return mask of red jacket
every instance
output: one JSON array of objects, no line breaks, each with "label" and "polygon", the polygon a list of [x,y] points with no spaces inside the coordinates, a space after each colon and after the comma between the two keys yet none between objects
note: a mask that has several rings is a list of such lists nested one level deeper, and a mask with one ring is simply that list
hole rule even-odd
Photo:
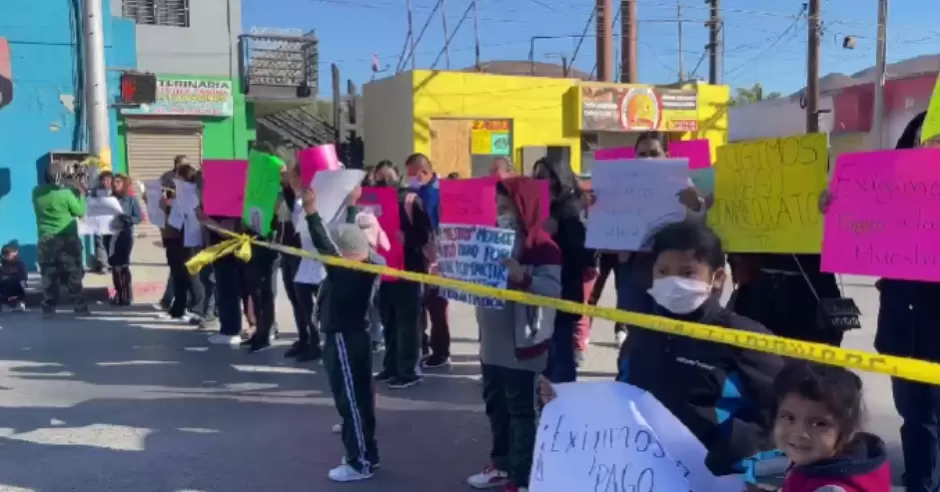
[{"label": "red jacket", "polygon": [[781,492],[891,492],[891,475],[884,442],[878,437],[872,434],[862,433],[857,436],[844,455],[807,465],[792,467],[786,477]]}]

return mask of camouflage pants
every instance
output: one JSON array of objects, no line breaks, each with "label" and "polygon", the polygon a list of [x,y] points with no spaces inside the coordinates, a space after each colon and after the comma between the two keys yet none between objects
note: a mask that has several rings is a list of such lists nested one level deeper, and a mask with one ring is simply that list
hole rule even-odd
[{"label": "camouflage pants", "polygon": [[59,236],[45,236],[40,238],[38,246],[38,256],[44,296],[43,309],[47,311],[54,310],[58,302],[61,283],[65,285],[73,300],[76,310],[84,310],[86,306],[82,291],[83,287],[82,283],[84,272],[82,260],[83,248],[80,237],[76,235],[61,235]]}]

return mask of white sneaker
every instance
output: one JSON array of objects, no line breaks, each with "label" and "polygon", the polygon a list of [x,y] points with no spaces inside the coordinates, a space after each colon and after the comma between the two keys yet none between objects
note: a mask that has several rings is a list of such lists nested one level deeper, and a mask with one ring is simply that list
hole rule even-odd
[{"label": "white sneaker", "polygon": [[622,345],[625,342],[627,338],[627,333],[625,332],[617,332],[615,335],[615,339],[618,346]]},{"label": "white sneaker", "polygon": [[215,345],[238,345],[242,342],[241,337],[236,335],[231,335],[215,334],[208,337],[209,343]]},{"label": "white sneaker", "polygon": [[331,429],[333,434],[340,434],[342,431],[342,424],[334,424]]},{"label": "white sneaker", "polygon": [[359,471],[347,464],[341,464],[341,465],[329,471],[328,476],[331,480],[338,482],[349,482],[365,480],[373,477],[373,473],[370,471]]},{"label": "white sneaker", "polygon": [[467,478],[467,484],[476,489],[487,489],[500,487],[509,483],[508,477],[508,473],[497,469],[491,465],[488,465],[483,471]]},{"label": "white sneaker", "polygon": [[23,302],[19,302],[14,306],[13,310],[17,312],[24,312],[26,311],[26,307],[24,303]]}]

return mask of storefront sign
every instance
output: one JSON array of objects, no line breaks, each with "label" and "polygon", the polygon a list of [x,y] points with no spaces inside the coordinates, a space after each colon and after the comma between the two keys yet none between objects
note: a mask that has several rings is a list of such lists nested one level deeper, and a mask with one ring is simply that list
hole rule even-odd
[{"label": "storefront sign", "polygon": [[676,89],[648,86],[630,85],[591,85],[581,86],[582,102],[582,131],[648,131],[652,130],[665,131],[698,131],[697,93],[695,90]]},{"label": "storefront sign", "polygon": [[471,130],[471,154],[478,155],[500,155],[507,156],[512,153],[511,134],[511,120],[473,120]]},{"label": "storefront sign", "polygon": [[129,115],[175,115],[229,117],[233,115],[234,100],[231,80],[203,80],[183,78],[161,78],[157,80],[156,102],[151,105],[143,105],[138,108],[123,109],[122,113]]}]

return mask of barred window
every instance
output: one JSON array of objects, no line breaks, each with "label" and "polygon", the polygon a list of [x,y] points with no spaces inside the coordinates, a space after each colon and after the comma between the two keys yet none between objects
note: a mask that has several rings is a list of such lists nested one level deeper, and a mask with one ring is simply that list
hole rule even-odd
[{"label": "barred window", "polygon": [[190,27],[189,8],[189,0],[123,0],[122,9],[122,16],[133,20],[138,24],[184,27]]}]

